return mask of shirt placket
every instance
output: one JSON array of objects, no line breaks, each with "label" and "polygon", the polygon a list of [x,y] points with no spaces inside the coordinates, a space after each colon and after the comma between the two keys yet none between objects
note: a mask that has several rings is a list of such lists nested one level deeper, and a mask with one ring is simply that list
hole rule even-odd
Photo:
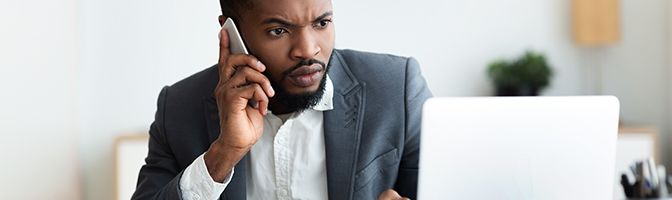
[{"label": "shirt placket", "polygon": [[285,124],[281,126],[276,135],[274,139],[274,157],[276,181],[276,191],[277,199],[291,199],[289,190],[290,186],[290,158],[291,154],[289,146],[289,142],[290,132],[292,124],[292,120],[290,118]]}]

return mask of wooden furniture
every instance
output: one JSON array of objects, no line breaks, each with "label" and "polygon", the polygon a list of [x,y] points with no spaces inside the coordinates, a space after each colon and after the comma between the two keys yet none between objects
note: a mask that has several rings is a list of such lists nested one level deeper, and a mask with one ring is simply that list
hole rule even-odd
[{"label": "wooden furniture", "polygon": [[147,133],[142,134],[137,134],[125,135],[117,137],[114,144],[114,158],[115,192],[115,199],[120,200],[125,200],[130,199],[135,189],[140,168],[144,163],[144,159],[147,155],[148,151],[148,143],[149,137]]},{"label": "wooden furniture", "polygon": [[618,0],[572,0],[572,15],[573,33],[576,43],[583,46],[597,46],[609,44],[612,44],[618,41],[620,37],[620,26],[619,5]]}]

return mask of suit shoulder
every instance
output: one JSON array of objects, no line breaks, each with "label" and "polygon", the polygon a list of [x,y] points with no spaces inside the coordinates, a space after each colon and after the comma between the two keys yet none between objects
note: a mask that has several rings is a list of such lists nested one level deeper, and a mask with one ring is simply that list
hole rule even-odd
[{"label": "suit shoulder", "polygon": [[361,51],[354,50],[348,49],[342,50],[336,50],[348,64],[353,64],[357,65],[364,64],[368,64],[373,66],[388,65],[399,67],[404,67],[407,63],[410,58],[396,55],[381,53],[377,53]]},{"label": "suit shoulder", "polygon": [[213,91],[217,84],[218,78],[217,66],[215,65],[207,68],[190,76],[179,81],[169,86],[171,96],[176,95],[183,97],[197,97],[201,98],[205,95],[209,95]]},{"label": "suit shoulder", "polygon": [[360,80],[372,83],[379,82],[383,83],[392,80],[406,79],[405,78],[409,62],[416,62],[411,58],[389,54],[375,53],[352,50],[336,50],[352,73]]}]

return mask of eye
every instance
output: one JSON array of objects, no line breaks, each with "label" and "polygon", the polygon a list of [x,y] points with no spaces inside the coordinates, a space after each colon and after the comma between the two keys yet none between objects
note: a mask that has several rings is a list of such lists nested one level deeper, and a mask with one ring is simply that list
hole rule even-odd
[{"label": "eye", "polygon": [[269,34],[270,34],[274,36],[280,36],[285,33],[288,32],[283,28],[276,28],[271,30],[270,29]]},{"label": "eye", "polygon": [[332,21],[328,19],[326,19],[324,20],[319,21],[316,25],[315,23],[315,27],[322,29],[326,28]]}]

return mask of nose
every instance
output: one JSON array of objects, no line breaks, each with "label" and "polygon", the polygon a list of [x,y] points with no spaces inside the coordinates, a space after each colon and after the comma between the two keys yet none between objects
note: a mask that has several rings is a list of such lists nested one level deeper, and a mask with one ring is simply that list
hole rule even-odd
[{"label": "nose", "polygon": [[317,39],[316,34],[311,30],[302,30],[294,39],[294,43],[292,46],[291,55],[292,59],[297,60],[305,60],[313,58],[321,52],[321,48]]}]

